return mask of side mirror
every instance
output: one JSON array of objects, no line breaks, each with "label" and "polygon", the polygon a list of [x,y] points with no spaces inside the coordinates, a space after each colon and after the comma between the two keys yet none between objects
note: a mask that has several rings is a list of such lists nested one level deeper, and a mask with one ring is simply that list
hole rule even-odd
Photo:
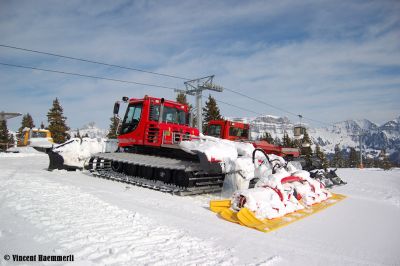
[{"label": "side mirror", "polygon": [[118,115],[120,106],[120,104],[117,100],[117,102],[115,102],[113,112],[114,115]]}]

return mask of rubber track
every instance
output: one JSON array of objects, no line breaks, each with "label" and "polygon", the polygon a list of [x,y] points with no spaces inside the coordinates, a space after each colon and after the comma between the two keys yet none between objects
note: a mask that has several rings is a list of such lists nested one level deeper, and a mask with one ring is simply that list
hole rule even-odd
[{"label": "rubber track", "polygon": [[[95,176],[127,183],[156,190],[181,196],[217,192],[221,191],[222,180],[218,180],[205,182],[197,182],[203,185],[200,186],[190,187],[180,187],[173,184],[167,184],[159,180],[152,180],[136,176],[131,176],[111,170],[111,161],[117,161],[125,163],[156,168],[163,168],[171,170],[182,170],[188,172],[201,172],[200,163],[155,156],[129,153],[100,153],[94,155],[89,162],[89,171]],[[201,181],[203,179],[212,179],[212,177],[194,177],[197,181]]]}]

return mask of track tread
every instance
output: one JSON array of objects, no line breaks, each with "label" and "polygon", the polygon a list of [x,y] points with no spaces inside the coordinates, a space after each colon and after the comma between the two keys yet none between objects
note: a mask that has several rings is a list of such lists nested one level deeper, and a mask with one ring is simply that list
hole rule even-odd
[{"label": "track tread", "polygon": [[90,159],[88,169],[94,176],[123,182],[164,192],[183,196],[197,194],[208,193],[221,191],[222,182],[221,176],[215,175],[215,180],[210,181],[206,181],[214,178],[211,176],[203,177],[205,176],[192,177],[188,179],[191,181],[197,181],[196,186],[190,187],[182,187],[172,184],[168,184],[161,181],[148,179],[141,177],[128,175],[124,173],[113,171],[111,167],[111,161],[117,161],[129,164],[133,164],[139,166],[144,166],[156,169],[164,169],[191,172],[201,172],[200,164],[196,162],[187,161],[156,156],[130,153],[100,153],[95,155]]}]

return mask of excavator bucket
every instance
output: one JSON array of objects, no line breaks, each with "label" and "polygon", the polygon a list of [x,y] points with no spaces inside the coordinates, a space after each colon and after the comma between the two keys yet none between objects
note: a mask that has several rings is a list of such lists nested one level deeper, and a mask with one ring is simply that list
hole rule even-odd
[{"label": "excavator bucket", "polygon": [[[332,197],[325,201],[305,208],[301,210],[288,214],[282,217],[271,219],[261,219],[257,218],[253,212],[246,208],[242,208],[239,212],[235,212],[228,207],[221,207],[219,214],[219,216],[228,221],[246,226],[266,233],[276,230],[297,221],[316,213],[325,209],[346,198],[346,195],[336,194],[332,193]],[[210,205],[220,204],[223,200],[218,201],[210,202]]]}]

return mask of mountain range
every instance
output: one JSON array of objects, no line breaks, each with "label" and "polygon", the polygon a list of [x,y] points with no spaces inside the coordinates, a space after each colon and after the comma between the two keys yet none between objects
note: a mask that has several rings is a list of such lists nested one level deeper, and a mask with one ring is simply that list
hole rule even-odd
[{"label": "mountain range", "polygon": [[[330,154],[334,153],[334,149],[337,144],[343,151],[353,147],[359,150],[360,144],[360,134],[361,138],[362,148],[365,156],[372,158],[376,158],[384,148],[393,162],[400,163],[400,116],[381,125],[374,123],[367,119],[357,120],[348,120],[336,123],[328,127],[312,127],[303,123],[302,125],[306,127],[314,146],[318,144],[326,153]],[[231,118],[231,120],[246,122],[250,124],[252,139],[260,138],[265,132],[269,132],[273,138],[278,137],[281,139],[286,131],[290,137],[293,137],[293,127],[296,125],[290,121],[287,117],[278,117],[268,115],[252,118]]]}]

